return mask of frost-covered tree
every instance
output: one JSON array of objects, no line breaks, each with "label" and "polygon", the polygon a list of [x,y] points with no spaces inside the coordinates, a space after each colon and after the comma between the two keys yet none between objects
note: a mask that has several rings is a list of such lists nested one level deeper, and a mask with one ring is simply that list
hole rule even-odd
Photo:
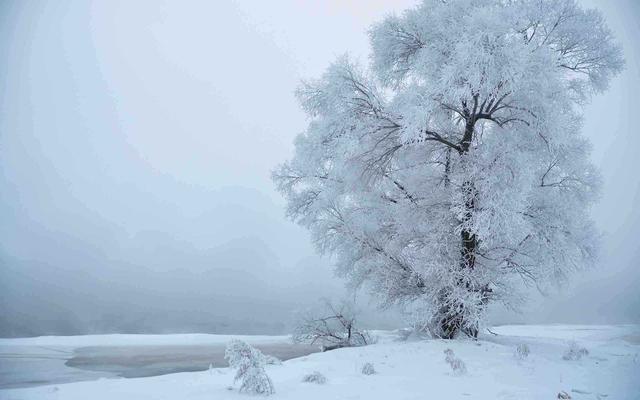
[{"label": "frost-covered tree", "polygon": [[287,215],[310,230],[319,250],[336,256],[337,271],[357,286],[367,282],[383,304],[424,304],[435,334],[449,339],[461,331],[475,337],[487,303],[497,301],[512,303],[520,280],[540,286],[544,282],[561,281],[568,273],[591,263],[597,248],[597,234],[589,217],[589,208],[598,193],[599,175],[588,160],[589,144],[580,134],[582,107],[592,94],[602,91],[623,66],[621,51],[599,12],[583,9],[573,0],[426,0],[420,6],[383,20],[370,30],[372,52],[370,69],[362,68],[345,56],[334,62],[320,79],[302,84],[297,94],[310,119],[307,130],[296,138],[294,158],[274,171],[275,182],[288,201]]},{"label": "frost-covered tree", "polygon": [[237,369],[234,381],[241,381],[240,391],[253,394],[268,395],[274,394],[275,390],[272,382],[264,369],[266,362],[265,356],[259,350],[240,340],[233,340],[227,344],[225,352],[225,358],[231,367]]}]

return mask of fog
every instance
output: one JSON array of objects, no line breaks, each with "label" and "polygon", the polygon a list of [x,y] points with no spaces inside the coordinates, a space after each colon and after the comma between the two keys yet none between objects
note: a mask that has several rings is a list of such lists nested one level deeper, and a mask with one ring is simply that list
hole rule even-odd
[{"label": "fog", "polygon": [[[331,258],[317,256],[306,232],[284,218],[284,202],[269,179],[272,168],[292,155],[293,137],[304,129],[307,122],[292,93],[301,79],[318,76],[336,56],[348,51],[366,63],[368,52],[367,26],[390,12],[402,10],[416,1],[353,0],[349,1],[94,1],[25,2],[16,0],[0,3],[0,160],[0,336],[118,332],[283,333],[289,329],[293,312],[314,304],[320,296],[337,297],[344,295],[343,282],[332,276]],[[604,176],[604,195],[592,214],[605,234],[599,268],[580,274],[570,286],[544,297],[532,293],[525,313],[493,309],[492,322],[550,322],[613,323],[640,322],[640,246],[639,175],[640,168],[636,97],[640,84],[640,5],[634,0],[584,2],[601,9],[624,48],[627,67],[606,92],[587,106],[584,130],[593,143],[593,160]],[[379,312],[362,292],[358,295],[367,325],[388,328],[402,322],[396,311]]]}]

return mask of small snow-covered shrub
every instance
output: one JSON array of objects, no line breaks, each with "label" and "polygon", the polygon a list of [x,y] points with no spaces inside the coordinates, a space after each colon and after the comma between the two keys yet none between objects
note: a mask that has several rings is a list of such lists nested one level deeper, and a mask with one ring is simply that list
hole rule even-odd
[{"label": "small snow-covered shrub", "polygon": [[367,363],[364,364],[361,369],[362,374],[367,375],[371,375],[376,374],[376,373],[375,369],[372,363],[367,362]]},{"label": "small snow-covered shrub", "polygon": [[282,363],[282,361],[278,358],[274,356],[270,355],[265,355],[265,363],[268,365],[281,365]]},{"label": "small snow-covered shrub", "polygon": [[324,299],[321,308],[317,310],[311,310],[298,315],[296,324],[292,338],[295,343],[302,343],[312,345],[320,345],[322,351],[332,350],[345,347],[364,346],[375,342],[375,338],[372,338],[368,332],[358,327],[356,318],[358,313],[353,302],[346,300],[336,304],[327,299]]},{"label": "small snow-covered shrub", "polygon": [[517,359],[522,360],[526,359],[530,353],[530,350],[528,345],[524,343],[519,343],[521,344],[518,344],[515,351],[515,355]]},{"label": "small snow-covered shrub", "polygon": [[570,395],[566,392],[564,391],[562,391],[558,393],[557,398],[561,400],[568,400],[572,399]]},{"label": "small snow-covered shrub", "polygon": [[465,363],[461,359],[456,357],[452,349],[446,349],[444,352],[446,356],[445,360],[450,366],[455,375],[460,375],[465,374],[467,371]]},{"label": "small snow-covered shrub", "polygon": [[309,383],[324,384],[327,382],[327,378],[321,373],[317,371],[313,371],[315,372],[308,374],[303,377],[302,382]]},{"label": "small snow-covered shrub", "polygon": [[589,353],[587,349],[578,345],[575,341],[570,343],[569,349],[567,349],[562,357],[564,360],[573,361],[578,361],[584,356],[588,355]]},{"label": "small snow-covered shrub", "polygon": [[402,328],[404,329],[399,329],[395,331],[397,336],[397,341],[407,341],[411,336],[414,332],[414,330],[409,328]]},{"label": "small snow-covered shrub", "polygon": [[231,367],[238,369],[233,382],[240,380],[241,384],[240,391],[254,394],[269,395],[275,393],[275,389],[271,380],[266,373],[264,369],[266,361],[264,356],[259,350],[240,340],[232,340],[227,346],[225,353],[225,358]]}]

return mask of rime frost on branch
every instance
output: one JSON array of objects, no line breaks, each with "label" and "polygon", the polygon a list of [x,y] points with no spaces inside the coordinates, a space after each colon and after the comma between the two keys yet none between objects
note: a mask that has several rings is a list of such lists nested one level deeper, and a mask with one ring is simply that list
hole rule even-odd
[{"label": "rime frost on branch", "polygon": [[598,245],[598,235],[589,216],[589,208],[598,195],[600,177],[589,159],[589,144],[580,133],[582,104],[605,87],[623,66],[621,51],[599,12],[581,8],[575,0],[427,0],[398,16],[390,16],[371,28],[372,64],[366,69],[343,55],[319,78],[302,84],[297,95],[311,122],[295,142],[295,156],[272,173],[275,183],[287,200],[287,215],[309,230],[319,251],[335,256],[338,274],[349,279],[353,286],[367,285],[383,306],[398,305],[420,310],[434,335],[450,338],[461,332],[476,337],[488,302],[498,302],[517,307],[522,283],[544,290],[547,283],[561,284],[571,272],[592,264]]}]

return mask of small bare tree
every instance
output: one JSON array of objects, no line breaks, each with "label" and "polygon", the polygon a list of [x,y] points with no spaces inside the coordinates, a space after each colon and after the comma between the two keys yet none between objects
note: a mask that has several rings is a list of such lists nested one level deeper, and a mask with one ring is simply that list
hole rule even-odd
[{"label": "small bare tree", "polygon": [[357,327],[356,320],[356,313],[355,308],[352,302],[342,301],[336,305],[327,299],[323,299],[323,308],[319,311],[312,311],[302,314],[292,336],[293,342],[314,345],[319,344],[324,351],[345,347],[361,346],[369,344],[373,341],[367,331],[364,331]]}]

